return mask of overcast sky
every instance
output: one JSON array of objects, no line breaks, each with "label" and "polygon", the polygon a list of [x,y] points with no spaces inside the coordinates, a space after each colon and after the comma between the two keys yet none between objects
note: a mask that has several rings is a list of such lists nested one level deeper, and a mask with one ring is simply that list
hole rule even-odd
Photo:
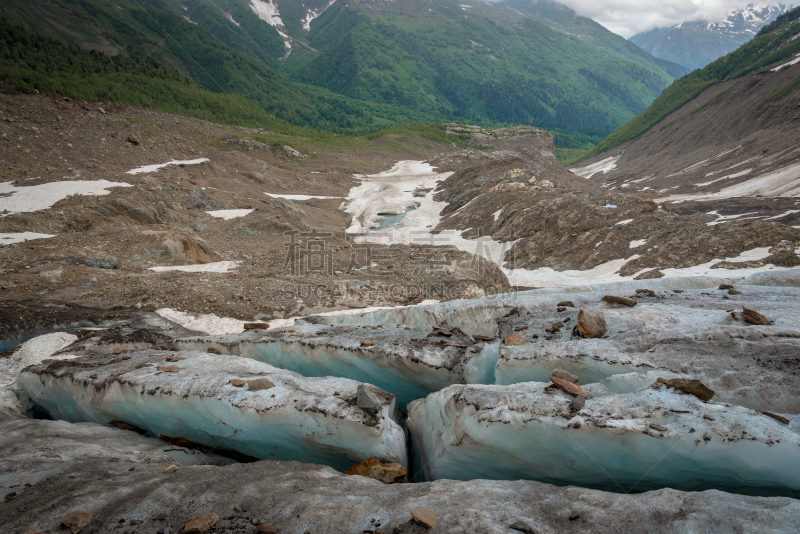
[{"label": "overcast sky", "polygon": [[[716,22],[723,20],[729,11],[745,7],[754,1],[722,0],[556,0],[574,9],[580,15],[592,18],[614,32],[627,38],[637,33],[657,27],[668,27],[684,21],[701,20]],[[784,0],[772,2],[758,2],[763,5],[783,3],[798,3]]]}]

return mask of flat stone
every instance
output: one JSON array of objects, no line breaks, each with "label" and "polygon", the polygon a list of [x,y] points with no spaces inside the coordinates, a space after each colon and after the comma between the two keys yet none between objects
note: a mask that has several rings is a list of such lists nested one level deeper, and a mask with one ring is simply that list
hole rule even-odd
[{"label": "flat stone", "polygon": [[182,358],[175,356],[168,356],[165,358],[167,362],[177,362],[181,360]]},{"label": "flat stone", "polygon": [[637,303],[636,301],[628,298],[617,296],[607,295],[602,298],[602,301],[612,304],[619,304],[631,307],[635,306]]},{"label": "flat stone", "polygon": [[563,370],[559,369],[555,369],[552,373],[552,375],[560,379],[576,384],[580,381],[578,376]]},{"label": "flat stone", "polygon": [[117,355],[122,353],[122,349],[120,348],[116,348],[113,350],[113,354]]},{"label": "flat stone", "polygon": [[358,408],[370,413],[376,413],[382,409],[382,405],[381,401],[372,389],[368,385],[360,384],[357,389],[357,393],[356,404]]},{"label": "flat stone", "polygon": [[158,371],[174,373],[176,373],[180,371],[180,367],[176,365],[171,366],[159,365],[157,368]]},{"label": "flat stone", "polygon": [[648,289],[637,289],[636,292],[638,294],[644,294],[650,297],[654,297],[656,296],[656,292],[652,290]]},{"label": "flat stone", "polygon": [[135,145],[139,145],[141,143],[140,142],[136,136],[132,134],[129,134],[128,139],[129,142]]},{"label": "flat stone", "polygon": [[703,384],[699,380],[679,378],[671,379],[667,380],[659,377],[658,381],[664,383],[669,388],[674,388],[686,393],[691,394],[703,401],[709,401],[714,397],[715,392]]},{"label": "flat stone", "polygon": [[171,465],[169,466],[163,470],[163,474],[173,474],[173,473],[177,472],[178,469],[176,465]]},{"label": "flat stone", "polygon": [[245,330],[264,329],[268,329],[269,326],[268,323],[244,323],[243,327]]},{"label": "flat stone", "polygon": [[716,419],[706,414],[704,414],[703,417],[703,419],[711,421],[715,421]]},{"label": "flat stone", "polygon": [[236,387],[243,387],[247,382],[247,381],[240,379],[230,379],[230,384]]},{"label": "flat stone", "polygon": [[731,295],[737,295],[742,294],[742,291],[732,288],[728,290],[728,293]]},{"label": "flat stone", "polygon": [[376,343],[374,341],[365,339],[361,339],[360,342],[361,346],[367,347],[374,346]]},{"label": "flat stone", "polygon": [[256,391],[267,390],[276,386],[269,379],[263,378],[247,381],[248,387],[250,391]]},{"label": "flat stone", "polygon": [[61,523],[67,528],[69,528],[72,534],[77,534],[86,526],[91,522],[92,517],[92,513],[84,511],[75,511],[64,514],[60,519]]},{"label": "flat stone", "polygon": [[216,349],[212,348],[208,348],[207,351],[207,353],[215,354],[219,355],[220,353],[220,351]]},{"label": "flat stone", "polygon": [[733,289],[734,286],[729,284],[720,284],[719,287],[720,290],[728,290]]},{"label": "flat stone", "polygon": [[763,325],[768,326],[772,323],[769,320],[758,312],[747,307],[743,307],[743,313],[742,311],[743,318],[747,323],[755,325]]},{"label": "flat stone", "polygon": [[578,315],[578,322],[576,328],[585,338],[598,338],[603,336],[608,331],[608,327],[604,315],[600,312],[589,311],[581,309]]},{"label": "flat stone", "polygon": [[370,458],[352,466],[344,472],[348,475],[357,475],[378,480],[386,484],[400,483],[404,481],[408,470],[400,464],[392,462],[383,462],[374,458]]},{"label": "flat stone", "polygon": [[267,523],[263,523],[258,525],[254,531],[254,534],[277,534],[281,530],[277,527]]},{"label": "flat stone", "polygon": [[219,520],[219,516],[214,513],[192,516],[188,522],[184,526],[182,533],[185,534],[198,534],[210,530]]},{"label": "flat stone", "polygon": [[518,346],[526,344],[524,337],[520,334],[516,333],[508,334],[504,339],[504,344],[508,346]]},{"label": "flat stone", "polygon": [[493,341],[497,338],[484,335],[477,334],[472,336],[475,341]]},{"label": "flat stone", "polygon": [[428,529],[434,529],[437,519],[437,514],[434,512],[421,507],[417,507],[411,512],[414,520],[417,523]]},{"label": "flat stone", "polygon": [[666,427],[659,425],[651,423],[649,426],[651,429],[662,432],[669,430]]},{"label": "flat stone", "polygon": [[783,417],[779,415],[768,411],[762,410],[757,410],[757,412],[764,415],[772,418],[784,424],[789,425],[790,421],[784,417]]},{"label": "flat stone", "polygon": [[555,386],[559,389],[565,393],[574,397],[582,396],[583,397],[587,397],[586,393],[582,389],[581,387],[571,382],[566,381],[559,378],[551,374],[549,377]]},{"label": "flat stone", "polygon": [[562,301],[557,304],[557,307],[576,307],[574,303],[571,301]]}]

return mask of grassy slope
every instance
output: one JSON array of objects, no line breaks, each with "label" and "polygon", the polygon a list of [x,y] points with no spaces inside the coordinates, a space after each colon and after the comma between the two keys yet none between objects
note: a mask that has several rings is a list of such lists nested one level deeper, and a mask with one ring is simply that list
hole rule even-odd
[{"label": "grassy slope", "polygon": [[779,61],[789,58],[800,51],[800,39],[791,39],[800,32],[800,8],[795,8],[763,28],[756,37],[733,52],[685,76],[668,87],[646,110],[616,129],[592,150],[582,156],[581,161],[641,136],[667,116],[680,108],[698,95],[712,84],[762,70]]},{"label": "grassy slope", "polygon": [[[47,13],[34,4],[19,1],[0,6],[0,15],[23,24],[37,33],[48,34],[74,44],[110,48],[139,61],[151,58],[184,72],[206,89],[242,97],[298,126],[334,132],[358,134],[405,122],[427,120],[423,113],[414,109],[403,109],[385,104],[356,101],[317,87],[300,84],[287,79],[267,64],[249,53],[256,44],[240,39],[233,34],[222,37],[237,45],[238,49],[230,46],[203,28],[184,19],[185,15],[176,11],[170,2],[152,0],[149,4],[131,0],[119,0],[113,4],[100,0],[54,0]],[[203,20],[212,30],[215,24],[226,29],[219,19],[221,14],[203,7],[199,1],[194,10],[184,12]],[[259,21],[257,27],[275,32],[267,25]],[[97,94],[101,99],[112,100],[111,96]],[[275,46],[263,54],[274,54]],[[228,22],[227,27],[237,28]],[[68,32],[58,28],[69,28]]]},{"label": "grassy slope", "polygon": [[423,109],[436,120],[452,117],[474,122],[530,124],[558,131],[557,142],[577,133],[596,142],[616,126],[647,106],[672,80],[661,68],[631,60],[623,54],[572,37],[509,10],[477,6],[467,17],[456,2],[447,1],[429,6],[412,2],[394,5],[378,12],[372,4],[337,3],[315,22],[308,37],[310,45],[322,51],[309,61],[298,65],[293,75],[298,80],[316,84],[349,97]]}]

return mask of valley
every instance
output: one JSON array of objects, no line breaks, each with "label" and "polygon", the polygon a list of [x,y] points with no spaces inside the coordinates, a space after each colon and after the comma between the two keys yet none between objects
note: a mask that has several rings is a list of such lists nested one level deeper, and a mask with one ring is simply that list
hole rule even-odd
[{"label": "valley", "polygon": [[76,533],[459,533],[794,531],[800,522],[800,254],[800,94],[798,90],[800,9],[788,10],[736,51],[688,74],[558,3],[505,0],[495,3],[254,0],[118,2],[5,3],[0,9],[0,453],[0,531],[16,534]]}]

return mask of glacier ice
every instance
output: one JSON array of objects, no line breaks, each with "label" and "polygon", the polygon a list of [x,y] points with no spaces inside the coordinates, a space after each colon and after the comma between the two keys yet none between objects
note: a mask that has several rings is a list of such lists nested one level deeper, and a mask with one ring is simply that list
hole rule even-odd
[{"label": "glacier ice", "polygon": [[[260,459],[272,458],[325,464],[340,470],[369,457],[406,464],[405,433],[398,422],[395,397],[375,388],[374,392],[382,399],[383,409],[376,414],[367,413],[354,405],[359,382],[340,378],[309,378],[250,359],[231,356],[224,357],[189,351],[178,352],[149,350],[129,353],[124,356],[87,356],[24,369],[16,381],[31,409],[47,412],[52,418],[75,422],[93,422],[104,424],[112,420],[120,420],[144,429],[153,435],[181,437],[216,448],[236,451]],[[230,384],[230,379],[253,380],[267,378],[275,387],[256,391]],[[175,373],[160,366],[179,368]]]},{"label": "glacier ice", "polygon": [[[247,332],[235,335],[194,337],[178,339],[173,342],[173,348],[204,351],[211,348],[223,354],[234,354],[260,361],[284,369],[288,369],[309,377],[338,376],[372,384],[396,395],[400,406],[455,383],[494,383],[494,370],[498,354],[499,342],[475,342],[468,336],[456,332],[451,336],[436,335],[430,328],[397,327],[393,325],[372,327],[303,325],[297,323],[290,329],[273,329],[263,333]],[[363,346],[361,340],[368,338],[375,345]]]},{"label": "glacier ice", "polygon": [[765,495],[800,496],[800,436],[796,433],[797,418],[789,426],[745,408],[712,401],[705,403],[692,396],[670,390],[660,383],[629,393],[591,396],[579,413],[569,413],[569,396],[547,389],[544,383],[531,382],[505,386],[455,385],[410,404],[408,426],[413,438],[413,464],[425,480],[490,478],[511,480],[530,479],[560,485],[575,485],[625,493],[647,491],[665,487],[689,491],[711,489]]}]

